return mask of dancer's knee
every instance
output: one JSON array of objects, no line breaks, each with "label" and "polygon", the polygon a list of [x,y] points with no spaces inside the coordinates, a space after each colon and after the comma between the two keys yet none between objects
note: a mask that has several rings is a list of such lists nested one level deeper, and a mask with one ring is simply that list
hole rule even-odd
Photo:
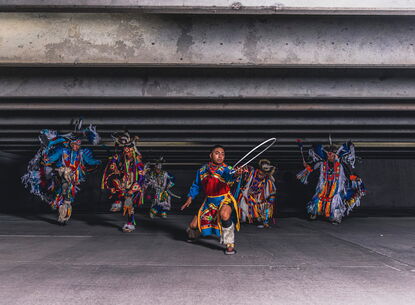
[{"label": "dancer's knee", "polygon": [[220,217],[222,221],[225,221],[230,219],[232,213],[232,209],[228,206],[223,206],[220,211]]}]

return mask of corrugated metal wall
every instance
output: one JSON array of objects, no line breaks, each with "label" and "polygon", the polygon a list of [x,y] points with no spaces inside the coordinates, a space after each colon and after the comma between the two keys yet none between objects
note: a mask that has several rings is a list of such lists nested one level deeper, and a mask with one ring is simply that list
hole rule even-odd
[{"label": "corrugated metal wall", "polygon": [[[278,144],[263,156],[279,163],[299,163],[300,159],[295,140],[301,138],[307,142],[327,142],[329,133],[335,141],[340,142],[351,139],[357,143],[359,155],[366,159],[391,158],[413,158],[415,121],[415,101],[407,96],[400,98],[394,84],[402,86],[400,79],[408,84],[408,90],[414,90],[409,86],[414,80],[415,74],[413,70],[385,69],[311,69],[183,68],[126,68],[114,67],[64,68],[58,67],[40,68],[2,67],[0,79],[1,88],[0,107],[0,151],[25,155],[31,155],[38,146],[37,133],[44,128],[56,128],[62,131],[68,131],[72,120],[82,117],[86,123],[95,123],[106,142],[110,142],[110,133],[126,128],[141,137],[142,144],[140,148],[146,156],[158,156],[163,154],[170,163],[199,163],[206,159],[206,152],[212,144],[221,143],[227,147],[230,159],[234,161],[256,144],[270,137],[277,137]],[[334,85],[326,90],[327,94],[303,94],[309,90],[317,91],[313,83],[319,86]],[[100,157],[106,156],[106,148],[100,147],[95,150]],[[356,82],[349,86],[353,96],[347,96],[347,84]],[[382,83],[391,90],[382,91]],[[355,92],[360,90],[361,97]]]}]

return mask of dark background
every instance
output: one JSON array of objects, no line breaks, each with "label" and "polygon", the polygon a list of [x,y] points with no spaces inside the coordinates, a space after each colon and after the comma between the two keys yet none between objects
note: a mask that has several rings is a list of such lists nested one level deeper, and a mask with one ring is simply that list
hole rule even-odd
[{"label": "dark background", "polygon": [[[413,191],[415,187],[415,160],[403,160],[379,159],[377,160],[363,160],[357,166],[356,172],[363,178],[368,193],[362,200],[362,205],[353,212],[353,216],[367,216],[376,215],[395,216],[415,214],[413,198]],[[28,160],[23,158],[13,158],[2,156],[1,161],[0,184],[3,188],[0,209],[2,213],[33,213],[50,212],[48,205],[29,193],[20,182],[20,178],[25,172]],[[305,213],[305,205],[313,194],[318,174],[314,173],[311,177],[309,185],[303,185],[296,179],[295,175],[302,168],[300,162],[297,167],[283,165],[277,165],[278,169],[276,173],[277,199],[277,212],[279,217],[292,216],[304,217]],[[107,213],[111,205],[106,192],[100,189],[103,165],[98,170],[88,175],[87,181],[81,185],[81,189],[77,196],[74,208],[75,213]],[[196,173],[197,167],[189,166],[176,167],[171,165],[164,167],[176,177],[175,194],[182,196],[182,200],[173,198],[172,213],[178,213],[181,204],[185,201],[187,193]],[[190,214],[194,213],[203,199],[200,194],[190,209],[180,213]],[[139,213],[147,212],[150,203],[146,201],[145,205],[139,209]]]}]

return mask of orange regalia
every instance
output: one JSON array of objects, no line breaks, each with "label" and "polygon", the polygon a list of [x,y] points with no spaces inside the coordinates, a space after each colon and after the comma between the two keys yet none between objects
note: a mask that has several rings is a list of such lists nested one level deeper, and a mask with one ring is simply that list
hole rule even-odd
[{"label": "orange regalia", "polygon": [[244,180],[245,182],[241,189],[238,199],[238,203],[241,210],[242,221],[246,221],[250,223],[256,221],[261,224],[268,225],[270,220],[274,214],[274,207],[276,199],[276,189],[272,175],[263,174],[261,177],[260,170],[249,166],[247,174],[244,175]]},{"label": "orange regalia", "polygon": [[118,202],[122,202],[125,198],[126,194],[130,193],[133,197],[134,204],[141,205],[140,196],[144,182],[144,165],[141,161],[134,157],[130,160],[124,157],[124,156],[121,152],[110,157],[102,179],[102,188],[110,190],[110,198],[114,198]]},{"label": "orange regalia", "polygon": [[117,212],[123,209],[123,216],[127,215],[127,222],[123,228],[123,232],[130,232],[135,229],[134,208],[140,206],[143,201],[143,196],[145,177],[145,167],[141,160],[141,154],[136,147],[136,141],[138,141],[138,137],[131,137],[127,131],[126,132],[118,133],[112,135],[115,143],[115,153],[109,159],[102,178],[102,189],[107,189],[110,193],[110,198],[114,200],[111,209],[112,212]]},{"label": "orange regalia", "polygon": [[343,217],[348,214],[355,206],[359,206],[361,197],[365,195],[366,191],[363,183],[360,177],[352,173],[352,169],[355,163],[355,151],[353,143],[349,142],[344,144],[339,148],[335,150],[336,157],[333,162],[328,161],[327,156],[327,152],[322,145],[315,145],[310,149],[309,154],[312,160],[312,165],[307,164],[306,168],[297,175],[298,179],[306,185],[308,182],[308,176],[317,169],[320,173],[319,178],[315,193],[312,199],[307,203],[307,212],[311,217],[322,216],[329,219],[330,221],[340,223]]}]

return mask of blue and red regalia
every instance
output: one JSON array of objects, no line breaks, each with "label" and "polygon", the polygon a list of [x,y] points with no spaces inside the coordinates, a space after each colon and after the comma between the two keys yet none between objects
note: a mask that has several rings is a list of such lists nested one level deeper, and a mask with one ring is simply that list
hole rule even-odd
[{"label": "blue and red regalia", "polygon": [[199,231],[200,231],[202,236],[207,236],[212,235],[221,236],[222,230],[221,222],[219,218],[218,212],[223,205],[230,205],[233,209],[235,227],[238,231],[240,227],[239,216],[239,210],[235,199],[231,193],[231,187],[236,179],[234,170],[229,166],[224,163],[220,165],[218,165],[211,162],[201,167],[197,172],[196,178],[191,187],[188,196],[194,199],[202,189],[206,197],[198,212],[197,218]]},{"label": "blue and red regalia", "polygon": [[39,138],[41,146],[35,156],[29,163],[27,173],[22,177],[22,181],[31,193],[39,197],[44,201],[48,202],[53,209],[58,209],[58,224],[67,224],[72,212],[72,205],[79,190],[79,185],[86,180],[86,173],[92,169],[95,169],[101,162],[93,158],[92,151],[86,148],[81,148],[81,141],[78,137],[82,136],[88,138],[89,142],[95,145],[99,143],[100,138],[95,128],[91,124],[88,128],[82,129],[82,121],[79,121],[74,132],[62,135],[57,132],[58,131],[45,129],[41,131]]},{"label": "blue and red regalia", "polygon": [[[101,162],[93,158],[92,153],[89,149],[84,148],[77,150],[72,149],[73,144],[81,146],[81,140],[69,141],[69,147],[58,147],[50,154],[45,153],[43,157],[43,164],[47,167],[54,167],[61,178],[61,183],[53,183],[49,188],[49,190],[54,191],[54,199],[49,204],[54,208],[58,208],[67,200],[73,203],[80,184],[86,180],[86,172],[88,171],[87,166],[95,166],[100,164]],[[65,186],[65,183],[68,183],[67,190]],[[44,179],[42,182],[47,183]]]}]

